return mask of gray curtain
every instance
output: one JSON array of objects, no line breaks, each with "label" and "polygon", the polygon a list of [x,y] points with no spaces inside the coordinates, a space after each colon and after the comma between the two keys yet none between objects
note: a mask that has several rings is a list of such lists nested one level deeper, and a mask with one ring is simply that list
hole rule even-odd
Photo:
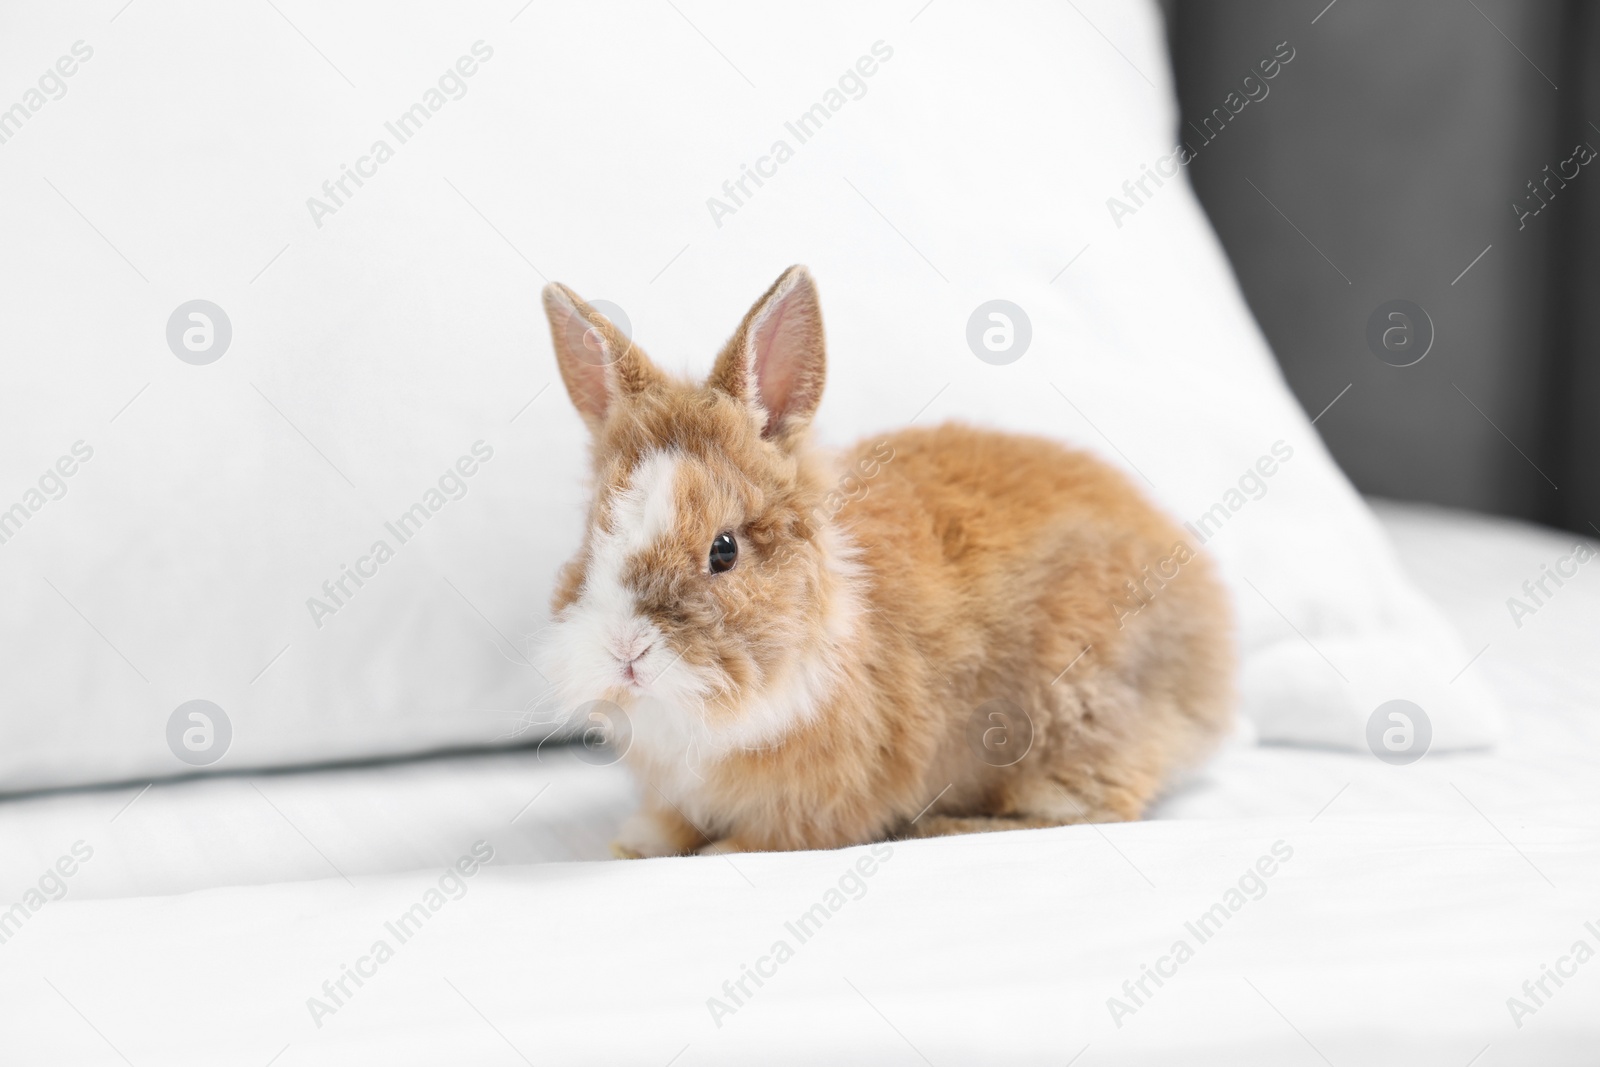
[{"label": "gray curtain", "polygon": [[[1294,392],[1353,481],[1363,492],[1490,511],[1600,535],[1600,180],[1600,117],[1600,15],[1593,4],[1571,0],[1170,0],[1165,5],[1183,118],[1178,133],[1197,150],[1187,169]],[[1257,67],[1287,41],[1295,56],[1268,81]],[[1432,343],[1420,362],[1399,366],[1419,354],[1431,321]]]}]

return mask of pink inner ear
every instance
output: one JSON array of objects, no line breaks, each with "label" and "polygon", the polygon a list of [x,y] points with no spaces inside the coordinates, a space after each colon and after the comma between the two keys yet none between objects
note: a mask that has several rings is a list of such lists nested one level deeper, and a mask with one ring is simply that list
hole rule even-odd
[{"label": "pink inner ear", "polygon": [[609,393],[606,378],[607,368],[602,364],[593,364],[581,359],[572,363],[572,399],[579,411],[598,422],[604,421],[609,400]]},{"label": "pink inner ear", "polygon": [[598,422],[604,420],[610,397],[604,338],[599,328],[588,324],[573,307],[564,308],[565,320],[559,333],[565,343],[558,346],[558,355],[566,374],[574,405],[586,416]]},{"label": "pink inner ear", "polygon": [[801,339],[793,336],[797,331],[794,327],[796,317],[790,314],[790,304],[795,295],[791,291],[758,327],[755,348],[755,370],[758,399],[769,416],[768,430],[776,425],[787,411],[799,369]]}]

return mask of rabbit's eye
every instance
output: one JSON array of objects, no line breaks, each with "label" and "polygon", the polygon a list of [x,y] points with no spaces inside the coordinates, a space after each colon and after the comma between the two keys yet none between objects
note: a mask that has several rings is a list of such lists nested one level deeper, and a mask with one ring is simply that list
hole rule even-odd
[{"label": "rabbit's eye", "polygon": [[732,568],[738,555],[738,544],[731,533],[723,532],[714,539],[709,552],[709,568],[712,573],[722,573]]}]

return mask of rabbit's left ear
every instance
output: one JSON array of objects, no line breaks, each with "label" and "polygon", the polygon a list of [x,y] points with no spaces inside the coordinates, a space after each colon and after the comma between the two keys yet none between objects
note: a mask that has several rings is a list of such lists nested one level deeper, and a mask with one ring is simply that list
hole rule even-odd
[{"label": "rabbit's left ear", "polygon": [[795,265],[786,270],[753,306],[719,356],[707,384],[749,404],[763,425],[763,437],[785,443],[793,443],[809,424],[819,405],[825,380],[825,346],[819,299],[814,282],[805,266]]},{"label": "rabbit's left ear", "polygon": [[598,434],[619,398],[639,394],[662,380],[662,375],[636,345],[608,319],[565,286],[554,281],[545,286],[542,296],[560,372],[575,406],[592,431]]}]

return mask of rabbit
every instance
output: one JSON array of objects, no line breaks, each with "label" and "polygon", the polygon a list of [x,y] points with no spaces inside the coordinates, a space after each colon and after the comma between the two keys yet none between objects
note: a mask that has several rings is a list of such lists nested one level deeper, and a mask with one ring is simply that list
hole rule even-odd
[{"label": "rabbit", "polygon": [[618,857],[829,848],[908,837],[1138,819],[1169,777],[1205,757],[1232,723],[1235,672],[1230,604],[1209,560],[1113,466],[1049,440],[956,424],[901,430],[833,454],[813,444],[808,430],[823,394],[826,358],[818,291],[806,267],[788,268],[746,314],[702,385],[666,374],[607,319],[558,282],[542,291],[561,378],[593,440],[593,494],[580,550],[558,573],[540,665],[558,709],[609,708],[595,719],[616,730],[643,799],[611,847]]}]

